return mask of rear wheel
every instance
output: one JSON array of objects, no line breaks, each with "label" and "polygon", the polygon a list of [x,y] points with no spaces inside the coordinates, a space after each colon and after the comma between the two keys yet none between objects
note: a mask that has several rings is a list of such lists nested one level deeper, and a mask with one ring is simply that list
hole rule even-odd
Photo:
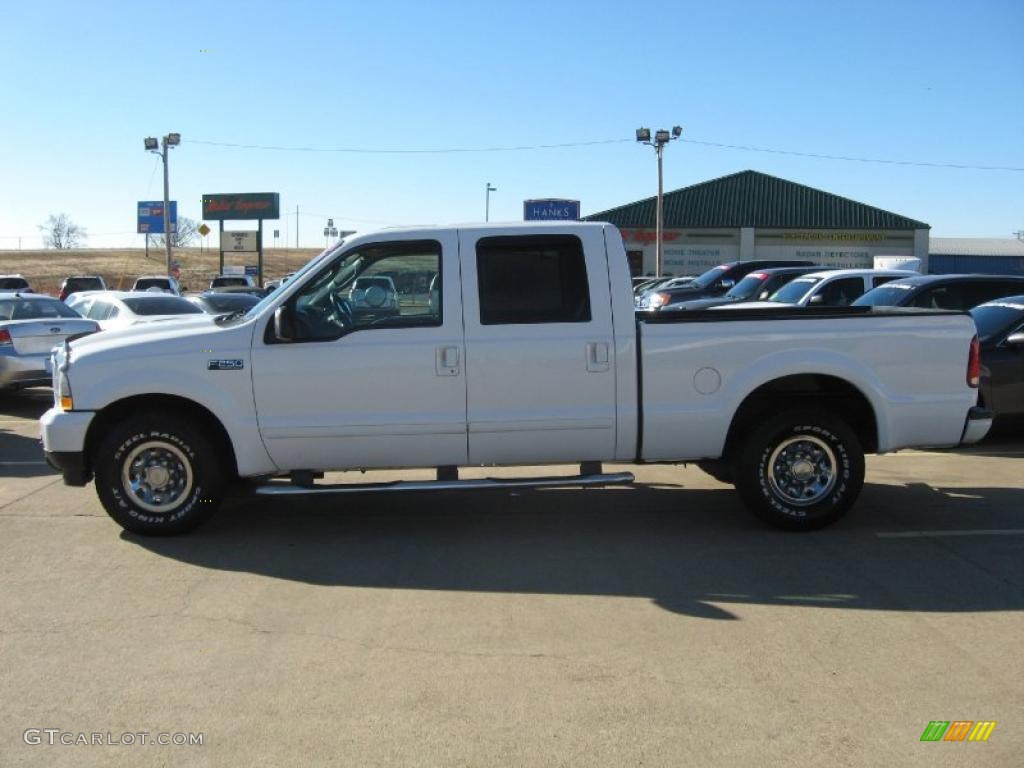
[{"label": "rear wheel", "polygon": [[758,517],[775,526],[791,530],[810,530],[823,527],[837,521],[855,502],[863,486],[864,474],[863,450],[855,433],[844,421],[825,411],[808,409],[794,409],[767,419],[751,433],[738,453],[733,472],[734,482],[746,504]]},{"label": "rear wheel", "polygon": [[153,412],[141,414],[115,425],[101,442],[93,458],[97,493],[108,514],[126,530],[145,535],[172,535],[192,530],[210,517],[221,504],[224,486],[224,471],[216,449],[206,432],[173,413]]}]

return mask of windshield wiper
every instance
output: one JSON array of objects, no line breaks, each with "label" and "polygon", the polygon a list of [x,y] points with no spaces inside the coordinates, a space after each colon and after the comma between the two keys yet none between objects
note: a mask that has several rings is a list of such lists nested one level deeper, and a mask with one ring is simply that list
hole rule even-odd
[{"label": "windshield wiper", "polygon": [[229,322],[247,314],[249,310],[237,310],[232,312],[215,316],[215,321],[219,324]]}]

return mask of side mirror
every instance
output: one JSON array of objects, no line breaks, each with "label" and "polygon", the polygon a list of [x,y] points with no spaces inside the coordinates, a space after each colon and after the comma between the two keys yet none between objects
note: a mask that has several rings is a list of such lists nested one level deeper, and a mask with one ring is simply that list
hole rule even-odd
[{"label": "side mirror", "polygon": [[294,317],[292,308],[287,305],[282,305],[275,310],[274,317],[274,331],[276,339],[280,341],[294,341],[295,331]]},{"label": "side mirror", "polygon": [[1010,347],[1019,348],[1024,347],[1024,332],[1018,332],[1012,334],[1005,339],[1005,344]]},{"label": "side mirror", "polygon": [[824,305],[824,298],[820,293],[811,297],[808,302],[809,305]]}]

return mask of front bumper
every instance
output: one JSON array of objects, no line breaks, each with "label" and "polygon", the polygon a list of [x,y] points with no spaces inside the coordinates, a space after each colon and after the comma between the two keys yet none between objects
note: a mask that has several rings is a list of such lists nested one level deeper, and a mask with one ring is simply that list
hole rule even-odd
[{"label": "front bumper", "polygon": [[41,438],[47,462],[63,474],[65,483],[69,485],[84,485],[92,476],[85,460],[85,441],[87,432],[95,413],[91,411],[65,411],[55,407],[48,410],[40,419]]},{"label": "front bumper", "polygon": [[965,424],[960,442],[961,445],[967,445],[977,443],[985,437],[991,428],[993,421],[994,413],[989,409],[976,406],[969,409],[965,422]]}]

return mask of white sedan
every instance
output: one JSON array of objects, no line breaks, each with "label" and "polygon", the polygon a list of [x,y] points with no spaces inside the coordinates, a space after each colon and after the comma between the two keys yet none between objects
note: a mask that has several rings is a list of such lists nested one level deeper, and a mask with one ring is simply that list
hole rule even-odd
[{"label": "white sedan", "polygon": [[166,320],[186,315],[203,315],[203,310],[185,298],[161,292],[111,291],[88,291],[74,294],[67,299],[67,304],[80,314],[97,322],[102,330],[127,327],[141,323]]},{"label": "white sedan", "polygon": [[891,281],[919,274],[914,271],[877,269],[835,269],[811,273],[796,277],[778,290],[765,301],[734,303],[713,307],[717,310],[790,308],[795,307],[831,307],[848,306],[867,291]]}]

